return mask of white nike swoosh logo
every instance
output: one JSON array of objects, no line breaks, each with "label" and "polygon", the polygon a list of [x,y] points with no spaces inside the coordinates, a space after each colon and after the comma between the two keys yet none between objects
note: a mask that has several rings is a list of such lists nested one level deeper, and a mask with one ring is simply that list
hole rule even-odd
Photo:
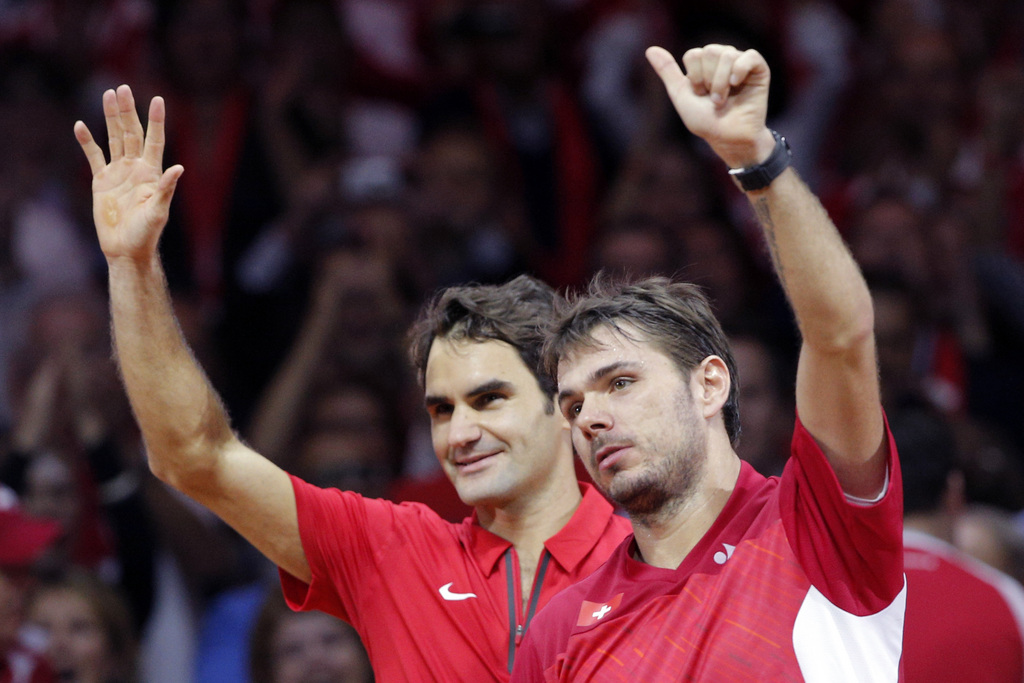
[{"label": "white nike swoosh logo", "polygon": [[444,585],[439,588],[439,593],[445,600],[452,601],[459,601],[478,597],[473,593],[453,593],[450,589],[454,582],[450,582]]}]

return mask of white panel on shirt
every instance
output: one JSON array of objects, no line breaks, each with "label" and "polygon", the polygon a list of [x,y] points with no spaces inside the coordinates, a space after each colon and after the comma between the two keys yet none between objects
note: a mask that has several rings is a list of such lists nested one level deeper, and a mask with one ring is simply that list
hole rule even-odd
[{"label": "white panel on shirt", "polygon": [[831,603],[812,585],[799,611],[794,625],[793,638],[795,653],[806,683],[896,683],[898,680],[906,602],[906,580],[904,586],[890,605],[873,615],[858,616],[845,612]]}]

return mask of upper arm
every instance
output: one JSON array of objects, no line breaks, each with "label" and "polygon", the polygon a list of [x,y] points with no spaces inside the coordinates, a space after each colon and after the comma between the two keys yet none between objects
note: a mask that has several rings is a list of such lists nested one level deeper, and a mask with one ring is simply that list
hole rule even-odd
[{"label": "upper arm", "polygon": [[176,487],[211,510],[237,531],[275,564],[294,576],[308,583],[311,578],[311,571],[304,552],[299,532],[296,498],[290,477],[285,471],[237,439],[233,439],[220,448],[214,460],[212,470],[190,482],[181,481],[173,482]]},{"label": "upper arm", "polygon": [[872,499],[880,493],[884,484],[888,455],[880,397],[880,391],[873,334],[869,328],[849,344],[835,349],[823,350],[806,343],[801,348],[796,380],[796,406],[801,421],[817,442],[828,459],[845,493],[859,498]]}]

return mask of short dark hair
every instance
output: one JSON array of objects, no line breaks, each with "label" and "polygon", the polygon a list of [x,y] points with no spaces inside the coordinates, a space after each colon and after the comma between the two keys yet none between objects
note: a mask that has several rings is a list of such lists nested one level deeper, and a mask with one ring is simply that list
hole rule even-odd
[{"label": "short dark hair", "polygon": [[545,370],[541,353],[548,329],[564,304],[562,297],[550,286],[531,276],[521,275],[506,283],[499,285],[469,285],[452,287],[439,291],[424,308],[408,334],[410,358],[422,386],[425,378],[427,361],[433,341],[437,338],[483,342],[493,340],[505,342],[515,348],[526,366],[536,378],[541,389],[552,401],[557,390],[555,375]]},{"label": "short dark hair", "polygon": [[731,443],[737,444],[740,433],[738,394],[738,372],[725,334],[701,288],[691,283],[675,282],[666,277],[651,277],[631,281],[600,272],[592,279],[586,290],[571,297],[564,313],[556,323],[543,350],[544,364],[548,373],[556,377],[558,362],[570,350],[593,345],[592,332],[601,325],[623,333],[623,324],[631,324],[674,361],[685,377],[711,354],[721,357],[725,363],[731,379],[728,397],[723,409],[724,422]]}]

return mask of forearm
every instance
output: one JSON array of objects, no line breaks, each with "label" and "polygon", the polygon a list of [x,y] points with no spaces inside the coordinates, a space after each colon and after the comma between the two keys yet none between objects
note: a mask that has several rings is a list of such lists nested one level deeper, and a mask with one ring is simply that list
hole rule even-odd
[{"label": "forearm", "polygon": [[873,331],[873,313],[870,294],[861,272],[824,208],[794,170],[790,167],[765,189],[748,193],[748,197],[760,222],[775,270],[791,304],[805,344],[825,353],[841,352],[863,342]]},{"label": "forearm", "polygon": [[225,410],[184,340],[174,315],[165,277],[158,259],[155,255],[149,261],[139,262],[126,258],[109,260],[109,281],[115,350],[126,389],[144,438],[151,468],[157,476],[180,488],[196,477],[201,480],[214,468],[219,452],[234,439]]},{"label": "forearm", "polygon": [[879,494],[885,474],[884,433],[873,331],[873,310],[870,294],[864,278],[823,207],[791,168],[763,190],[748,193],[764,230],[774,267],[791,303],[803,340],[796,380],[796,403],[802,423],[821,445],[846,493],[869,500]]}]

